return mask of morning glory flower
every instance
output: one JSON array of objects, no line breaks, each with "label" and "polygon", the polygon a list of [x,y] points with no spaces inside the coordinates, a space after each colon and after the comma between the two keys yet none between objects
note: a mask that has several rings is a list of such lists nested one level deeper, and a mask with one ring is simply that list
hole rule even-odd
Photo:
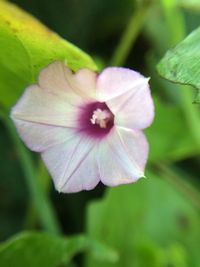
[{"label": "morning glory flower", "polygon": [[148,155],[148,143],[142,131],[152,123],[154,112],[154,108],[148,83],[149,79],[130,69],[118,67],[108,67],[99,74],[88,69],[82,69],[74,73],[61,62],[56,61],[42,70],[38,79],[38,84],[29,86],[12,110],[11,115],[19,134],[26,145],[32,150],[40,153],[53,179],[56,189],[61,192],[75,192],[93,189],[100,181],[104,184],[110,186],[134,182],[144,176],[144,170]]}]

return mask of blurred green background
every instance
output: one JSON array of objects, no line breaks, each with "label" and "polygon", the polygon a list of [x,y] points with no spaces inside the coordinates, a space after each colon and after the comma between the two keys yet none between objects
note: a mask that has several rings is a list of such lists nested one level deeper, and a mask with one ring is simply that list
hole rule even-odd
[{"label": "blurred green background", "polygon": [[[14,92],[8,90],[2,102],[0,96],[0,108],[6,110],[0,121],[0,242],[0,266],[11,267],[22,266],[76,266],[95,267],[99,266],[136,267],[200,267],[200,261],[200,179],[200,107],[192,104],[195,89],[173,84],[159,77],[155,67],[167,50],[175,45],[200,24],[200,5],[199,1],[163,0],[158,1],[110,0],[16,0],[12,2],[38,18],[41,22],[67,40],[80,48],[92,57],[100,70],[109,65],[122,65],[136,70],[151,78],[150,82],[155,105],[156,116],[153,125],[146,132],[150,145],[150,155],[146,173],[147,179],[143,179],[134,184],[111,188],[107,188],[100,184],[92,191],[73,194],[60,194],[55,191],[50,178],[38,155],[28,152],[18,139],[8,118],[8,111],[3,104]],[[28,231],[26,235],[4,243],[5,240],[22,231]],[[51,232],[53,237],[38,235],[32,230],[40,232]],[[33,168],[36,187],[29,176],[33,176]],[[66,240],[71,242],[69,247],[65,244]],[[15,80],[13,76],[12,86],[15,86]],[[59,231],[63,234],[54,237]]]}]

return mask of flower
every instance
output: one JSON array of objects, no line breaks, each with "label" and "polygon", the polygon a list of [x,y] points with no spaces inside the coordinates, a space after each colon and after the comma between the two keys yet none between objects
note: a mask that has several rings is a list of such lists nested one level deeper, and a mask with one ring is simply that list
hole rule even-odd
[{"label": "flower", "polygon": [[75,192],[93,189],[100,181],[106,185],[111,186],[133,182],[144,176],[144,170],[148,155],[148,144],[142,130],[151,124],[154,116],[154,108],[148,84],[149,79],[130,69],[118,67],[108,67],[99,74],[87,69],[81,69],[75,74],[61,62],[56,61],[42,70],[38,79],[38,84],[29,86],[12,110],[11,115],[19,134],[27,146],[32,150],[40,153],[53,179],[56,189],[61,192]]}]

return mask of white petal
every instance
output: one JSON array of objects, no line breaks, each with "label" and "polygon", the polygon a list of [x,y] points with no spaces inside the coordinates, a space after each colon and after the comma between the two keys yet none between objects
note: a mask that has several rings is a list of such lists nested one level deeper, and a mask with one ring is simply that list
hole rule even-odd
[{"label": "white petal", "polygon": [[99,181],[98,171],[95,158],[95,144],[91,140],[81,136],[77,134],[74,138],[63,144],[54,146],[42,153],[42,157],[53,178],[56,187],[58,191],[63,192],[77,192],[83,190],[89,190],[95,187]]},{"label": "white petal", "polygon": [[29,122],[16,119],[14,119],[14,122],[18,132],[20,136],[27,146],[32,150],[37,152],[41,152],[57,144],[60,144],[65,142],[70,139],[76,134],[74,129],[70,128],[59,127],[48,125]]},{"label": "white petal", "polygon": [[12,108],[11,117],[15,119],[32,122],[45,124],[58,126],[71,127],[77,128],[78,122],[78,115],[80,111],[78,107],[70,104],[64,99],[62,99],[56,95],[47,92],[36,85],[28,87],[23,95],[16,105]]},{"label": "white petal", "polygon": [[104,102],[121,95],[130,90],[134,90],[136,88],[143,86],[143,84],[146,84],[148,79],[143,76],[137,72],[134,71],[126,68],[114,67],[110,67],[108,68],[107,68],[98,76],[97,81],[97,97],[100,101],[104,101]]},{"label": "white petal", "polygon": [[60,93],[65,94],[69,93],[72,89],[71,82],[73,75],[72,71],[64,65],[64,63],[60,61],[56,61],[48,65],[48,66],[41,70],[40,75],[39,73],[38,83],[40,87],[48,91],[53,93],[58,94]]},{"label": "white petal", "polygon": [[[99,171],[101,181],[106,185],[113,186],[126,183],[130,183],[135,181],[144,176],[144,169],[142,165],[138,160],[138,156],[134,153],[141,153],[136,149],[128,149],[128,144],[123,137],[123,131],[120,129],[114,128],[111,133],[109,133],[108,137],[100,143],[98,147],[97,160]],[[137,143],[137,135],[135,140],[132,140],[132,144]],[[130,139],[128,139],[130,146],[131,142]],[[134,134],[132,137],[134,138]]]},{"label": "white petal", "polygon": [[138,130],[132,130],[126,129],[119,127],[117,127],[117,130],[122,142],[126,148],[126,150],[130,158],[134,160],[139,167],[142,172],[144,172],[144,169],[147,161],[149,149],[149,146],[146,138],[142,131]]},{"label": "white petal", "polygon": [[143,129],[147,127],[152,123],[154,116],[154,107],[150,91],[147,80],[146,82],[139,86],[132,89],[121,95],[106,102],[109,107],[115,116],[115,124],[121,126],[133,129]]},{"label": "white petal", "polygon": [[61,97],[68,97],[68,101],[72,103],[75,101],[81,103],[82,98],[88,99],[95,97],[96,79],[96,73],[88,69],[83,69],[79,70],[75,75],[63,62],[57,61],[52,63],[42,70],[39,76],[39,83],[40,87]]},{"label": "white petal", "polygon": [[88,69],[80,69],[74,76],[74,78],[76,83],[76,87],[79,88],[80,91],[82,96],[84,96],[84,98],[92,99],[95,100],[96,98],[96,87],[97,77],[97,73]]}]

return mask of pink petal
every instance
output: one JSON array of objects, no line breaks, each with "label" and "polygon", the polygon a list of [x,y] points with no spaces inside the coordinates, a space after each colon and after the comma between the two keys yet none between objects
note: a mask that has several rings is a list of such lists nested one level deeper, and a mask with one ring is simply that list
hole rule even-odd
[{"label": "pink petal", "polygon": [[121,95],[131,90],[132,91],[141,87],[146,84],[148,79],[143,76],[137,72],[134,71],[129,69],[117,67],[110,67],[108,68],[107,68],[98,76],[97,81],[97,97],[100,101],[104,101],[104,102]]},{"label": "pink petal", "polygon": [[63,143],[70,139],[74,136],[75,132],[74,129],[71,128],[57,127],[49,125],[34,123],[16,119],[14,119],[14,122],[18,132],[20,136],[26,145],[32,150],[37,152],[41,152],[44,151],[52,146]]},{"label": "pink petal", "polygon": [[144,166],[146,162],[148,151],[148,146],[142,133],[134,131],[129,131],[122,129],[118,128],[114,128],[107,138],[107,140],[100,143],[98,147],[97,162],[98,163],[100,179],[105,185],[114,186],[121,184],[134,182],[140,178],[144,176]]},{"label": "pink petal", "polygon": [[132,89],[121,95],[106,102],[109,107],[115,116],[115,123],[116,125],[134,129],[143,129],[147,127],[152,123],[154,116],[154,107],[150,91],[147,80],[139,86]]},{"label": "pink petal", "polygon": [[63,62],[57,61],[52,63],[42,70],[39,76],[39,83],[40,87],[61,97],[68,97],[68,101],[81,101],[82,98],[89,99],[95,97],[96,79],[96,73],[88,69],[83,69],[79,70],[75,75]]},{"label": "pink petal", "polygon": [[75,138],[68,141],[63,144],[54,146],[42,153],[42,157],[53,178],[56,187],[58,191],[63,192],[77,192],[83,190],[89,190],[93,188],[98,184],[99,180],[95,158],[95,144],[88,138],[84,138],[78,134],[73,137]]},{"label": "pink petal", "polygon": [[78,118],[79,110],[77,107],[70,104],[63,97],[63,99],[53,94],[47,92],[36,85],[34,85],[27,88],[25,92],[21,98],[11,111],[11,116],[15,121],[15,119],[25,121],[38,123],[51,125],[68,127],[72,127],[76,128],[78,124]]}]

